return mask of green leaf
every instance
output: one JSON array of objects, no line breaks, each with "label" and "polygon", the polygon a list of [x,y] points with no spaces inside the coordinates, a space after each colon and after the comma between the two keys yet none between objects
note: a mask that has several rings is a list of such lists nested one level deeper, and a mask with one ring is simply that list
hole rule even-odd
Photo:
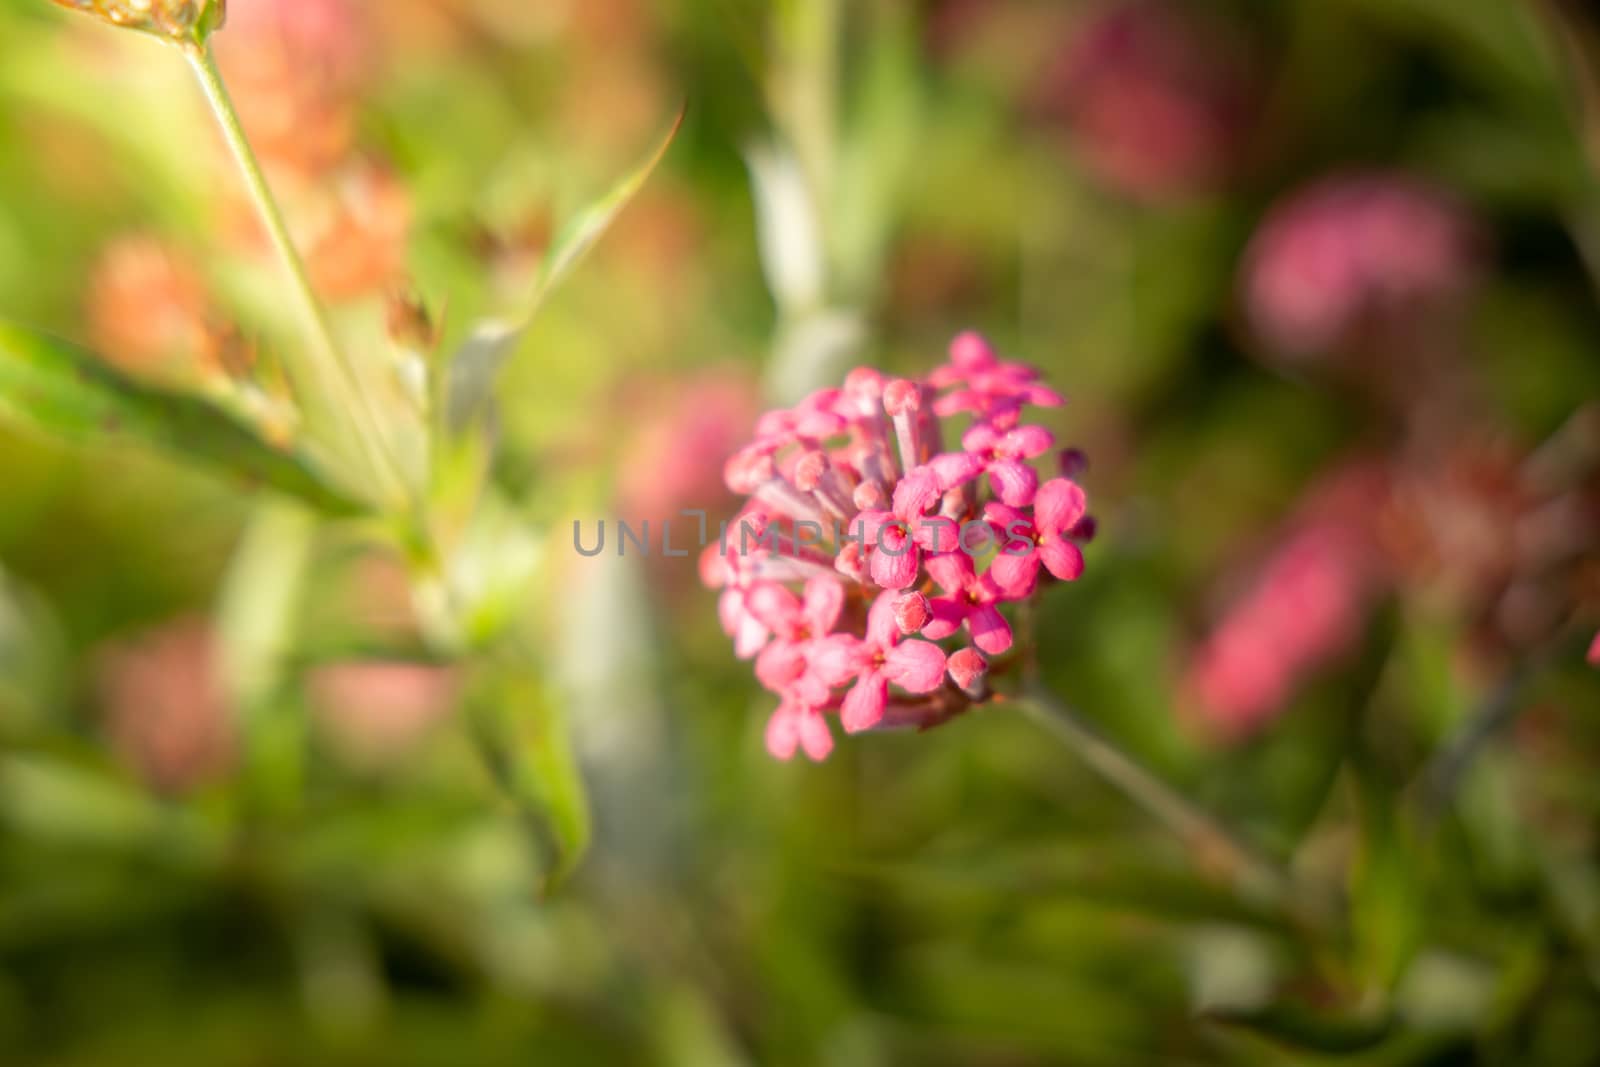
[{"label": "green leaf", "polygon": [[0,321],[0,417],[51,436],[83,443],[116,443],[132,441],[202,463],[251,484],[265,486],[299,498],[326,512],[349,514],[362,510],[358,503],[323,477],[308,457],[270,445],[239,420],[200,398],[158,388],[128,379],[85,350],[24,327]]},{"label": "green leaf", "polygon": [[686,111],[680,110],[665,136],[649,157],[615,184],[603,197],[587,206],[563,226],[547,252],[527,301],[512,318],[486,321],[476,327],[453,357],[448,371],[446,415],[450,430],[461,431],[486,404],[499,370],[514,351],[546,298],[598,241],[659,165],[682,125]]},{"label": "green leaf", "polygon": [[526,826],[546,860],[545,891],[553,890],[575,869],[587,849],[592,831],[587,793],[568,732],[563,708],[553,699],[542,680],[514,664],[485,665],[469,695],[469,709],[476,742],[493,779]]}]

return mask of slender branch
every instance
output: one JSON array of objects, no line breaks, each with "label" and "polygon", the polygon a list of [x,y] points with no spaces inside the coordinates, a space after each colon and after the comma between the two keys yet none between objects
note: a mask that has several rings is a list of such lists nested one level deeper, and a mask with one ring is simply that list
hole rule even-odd
[{"label": "slender branch", "polygon": [[1241,841],[1238,837],[1110,741],[1074,710],[1038,686],[1032,686],[1012,703],[1064,743],[1094,772],[1149,813],[1204,857],[1222,866],[1240,885],[1276,901],[1290,900],[1291,880],[1288,873]]},{"label": "slender branch", "polygon": [[261,221],[289,278],[313,345],[312,359],[290,359],[299,386],[306,391],[312,417],[353,437],[362,461],[385,495],[403,491],[383,439],[379,420],[358,372],[338,344],[261,165],[249,143],[209,44],[196,44],[183,49],[233,155]]}]

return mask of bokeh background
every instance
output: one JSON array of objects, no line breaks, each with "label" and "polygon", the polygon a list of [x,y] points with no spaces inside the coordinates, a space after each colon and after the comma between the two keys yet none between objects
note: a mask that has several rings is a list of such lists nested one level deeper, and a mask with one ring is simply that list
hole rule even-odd
[{"label": "bokeh background", "polygon": [[[460,670],[428,655],[398,556],[343,527],[304,537],[304,516],[229,482],[136,449],[77,449],[0,428],[0,1061],[31,1064],[526,1063],[812,1064],[1586,1064],[1600,1062],[1600,678],[1584,657],[1600,621],[1600,354],[1597,22],[1559,0],[1120,0],[1111,4],[1017,0],[235,0],[216,49],[321,291],[343,320],[452,341],[518,298],[561,221],[649,151],[686,101],[684,125],[658,172],[539,318],[503,383],[499,466],[537,583],[509,609],[539,619],[520,668],[561,711],[587,781],[594,840],[565,879],[482,757]],[[1100,525],[1083,580],[1049,590],[1037,626],[1047,682],[1107,734],[1291,871],[1312,907],[1288,909],[1241,892],[1024,718],[994,707],[930,732],[844,740],[825,764],[773,762],[760,741],[770,702],[729,648],[691,559],[578,557],[571,522],[730,511],[719,470],[759,413],[864,363],[915,375],[973,327],[1070,396],[1046,421],[1090,458],[1083,478]],[[30,0],[0,10],[0,314],[94,346],[129,373],[206,394],[243,381],[267,410],[283,389],[272,351],[295,342],[293,311],[188,71],[169,49]],[[270,678],[237,669],[261,613],[288,620]],[[305,552],[298,583],[262,582],[257,568],[277,550]]]}]

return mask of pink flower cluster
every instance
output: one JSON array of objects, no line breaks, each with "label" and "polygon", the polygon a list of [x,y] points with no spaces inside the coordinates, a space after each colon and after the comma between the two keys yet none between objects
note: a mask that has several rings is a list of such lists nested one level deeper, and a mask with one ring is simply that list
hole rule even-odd
[{"label": "pink flower cluster", "polygon": [[[1022,422],[1025,407],[1063,404],[1032,367],[1001,360],[984,338],[966,332],[951,342],[950,361],[922,379],[893,379],[867,367],[852,371],[841,388],[821,389],[792,408],[769,412],[758,421],[755,439],[726,462],[728,487],[749,500],[701,557],[702,578],[720,592],[720,618],[740,658],[754,658],[757,680],[780,698],[765,735],[772,755],[787,760],[799,749],[818,761],[830,753],[834,739],[826,716],[836,710],[847,733],[898,725],[933,725],[986,697],[990,658],[1009,651],[1014,637],[1000,605],[1030,598],[1043,579],[1075,580],[1084,569],[1079,543],[1093,534],[1083,491],[1070,477],[1080,463],[1076,452],[1061,453],[1062,475],[1042,482],[1031,462],[1055,447],[1049,430]],[[954,450],[944,444],[958,419],[966,425]],[[963,643],[952,653],[938,643],[949,639]]]},{"label": "pink flower cluster", "polygon": [[1255,332],[1277,352],[1288,356],[1312,356],[1358,341],[1364,332],[1391,331],[1412,338],[1418,313],[1450,308],[1469,289],[1478,265],[1480,234],[1465,209],[1443,191],[1403,174],[1369,173],[1328,178],[1288,198],[1269,213],[1247,254],[1243,285],[1245,302]]},{"label": "pink flower cluster", "polygon": [[1099,179],[1127,195],[1146,200],[1164,201],[1214,189],[1238,166],[1241,151],[1254,123],[1255,63],[1229,25],[1201,16],[1197,5],[1158,0],[1132,0],[1100,6],[1085,18],[1072,43],[1046,73],[1040,93],[1047,109],[1064,117],[1071,127],[1080,155]]}]

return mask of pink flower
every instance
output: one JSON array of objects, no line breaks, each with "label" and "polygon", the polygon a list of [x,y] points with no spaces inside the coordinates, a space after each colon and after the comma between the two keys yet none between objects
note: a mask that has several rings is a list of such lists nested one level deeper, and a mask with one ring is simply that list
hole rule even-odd
[{"label": "pink flower", "polygon": [[765,744],[770,754],[779,760],[790,760],[799,749],[814,761],[821,761],[831,753],[834,743],[831,731],[820,709],[809,707],[786,697],[769,720],[765,733]]},{"label": "pink flower", "polygon": [[921,632],[932,640],[948,637],[964,625],[970,633],[976,646],[983,651],[992,654],[1003,653],[1011,647],[1013,637],[1011,628],[996,606],[1008,596],[990,574],[977,575],[972,557],[964,552],[958,551],[930,557],[927,562],[928,572],[946,595],[928,601],[932,618]]},{"label": "pink flower", "polygon": [[1586,657],[1589,664],[1600,667],[1600,633],[1597,633],[1595,638],[1590,646]]},{"label": "pink flower", "polygon": [[870,729],[883,719],[889,700],[889,685],[893,683],[912,693],[928,693],[942,684],[947,659],[941,648],[924,640],[902,639],[894,608],[899,597],[887,591],[876,599],[868,613],[865,640],[849,635],[835,635],[819,653],[822,673],[835,685],[854,680],[854,684],[841,704],[841,723],[848,734]]},{"label": "pink flower", "polygon": [[1038,484],[1038,473],[1025,462],[1050,450],[1054,443],[1053,435],[1046,429],[1036,426],[1023,426],[1003,432],[990,423],[980,422],[973,425],[963,437],[962,444],[967,453],[981,459],[1001,502],[1014,507],[1025,507],[1031,503]]},{"label": "pink flower", "polygon": [[827,701],[830,685],[821,678],[812,661],[814,648],[834,629],[843,607],[844,595],[841,583],[829,578],[813,578],[806,582],[803,600],[783,586],[773,582],[760,583],[748,599],[749,612],[775,636],[757,656],[755,672],[762,684],[775,693],[792,695],[807,706],[819,706]]},{"label": "pink flower", "polygon": [[[720,592],[720,619],[740,658],[754,658],[756,679],[780,699],[766,731],[769,752],[784,760],[801,751],[818,760],[832,748],[827,716],[837,711],[846,731],[941,724],[990,695],[984,653],[1003,653],[1013,642],[1001,605],[1033,595],[1032,585],[977,572],[975,554],[987,555],[1000,538],[984,517],[986,507],[1003,507],[1027,534],[1025,551],[1063,574],[1083,532],[1083,492],[1061,478],[1042,487],[1031,462],[1053,449],[1053,436],[1044,428],[1018,425],[1025,405],[1062,403],[1026,364],[1002,362],[977,334],[963,334],[951,344],[951,363],[922,378],[890,378],[866,367],[851,372],[841,388],[819,390],[791,408],[768,413],[757,422],[755,437],[723,465],[727,487],[749,500],[723,537],[701,555],[701,577]],[[965,627],[977,649],[957,649],[956,668],[947,672],[947,650],[935,644]],[[957,450],[944,447],[956,434],[943,420],[952,413],[973,416]]]},{"label": "pink flower", "polygon": [[1014,427],[1024,405],[1055,407],[1065,403],[1059,393],[1037,382],[1038,372],[1026,364],[1002,362],[990,344],[978,334],[969,331],[958,335],[950,345],[951,363],[936,370],[929,380],[938,387],[958,386],[935,401],[934,410],[941,417],[968,411],[1002,429]]},{"label": "pink flower", "polygon": [[1347,517],[1310,519],[1267,560],[1250,592],[1229,613],[1197,653],[1189,669],[1187,685],[1206,721],[1229,735],[1241,736],[1259,727],[1284,706],[1298,681],[1346,651],[1358,637],[1361,619],[1374,587],[1372,550],[1362,529]]},{"label": "pink flower", "polygon": [[861,537],[868,553],[868,569],[873,581],[886,589],[906,589],[914,584],[925,552],[949,551],[955,549],[958,529],[950,519],[920,517],[902,518],[890,511],[867,511],[857,515],[850,527],[850,534]]},{"label": "pink flower", "polygon": [[1104,182],[1131,197],[1162,202],[1217,187],[1236,167],[1242,144],[1254,124],[1254,63],[1229,26],[1201,17],[1195,5],[1154,0],[1132,0],[1103,7],[1089,17],[1040,87],[1044,107],[1070,124],[1076,146],[1091,171]]},{"label": "pink flower", "polygon": [[1002,544],[988,572],[1002,589],[1013,596],[1026,596],[1032,589],[1041,563],[1054,577],[1070,582],[1080,576],[1084,566],[1082,553],[1075,541],[1085,516],[1087,501],[1081,488],[1068,479],[1058,478],[1048,482],[1037,491],[1031,519],[1017,509],[1001,504],[990,504],[985,510],[985,517],[1003,532]]},{"label": "pink flower", "polygon": [[1247,252],[1243,280],[1244,302],[1256,333],[1279,354],[1306,357],[1350,344],[1364,331],[1393,329],[1412,339],[1410,328],[1419,314],[1434,315],[1454,307],[1476,277],[1480,243],[1478,229],[1463,207],[1442,191],[1402,174],[1371,173],[1328,178],[1287,198],[1269,212]]}]

